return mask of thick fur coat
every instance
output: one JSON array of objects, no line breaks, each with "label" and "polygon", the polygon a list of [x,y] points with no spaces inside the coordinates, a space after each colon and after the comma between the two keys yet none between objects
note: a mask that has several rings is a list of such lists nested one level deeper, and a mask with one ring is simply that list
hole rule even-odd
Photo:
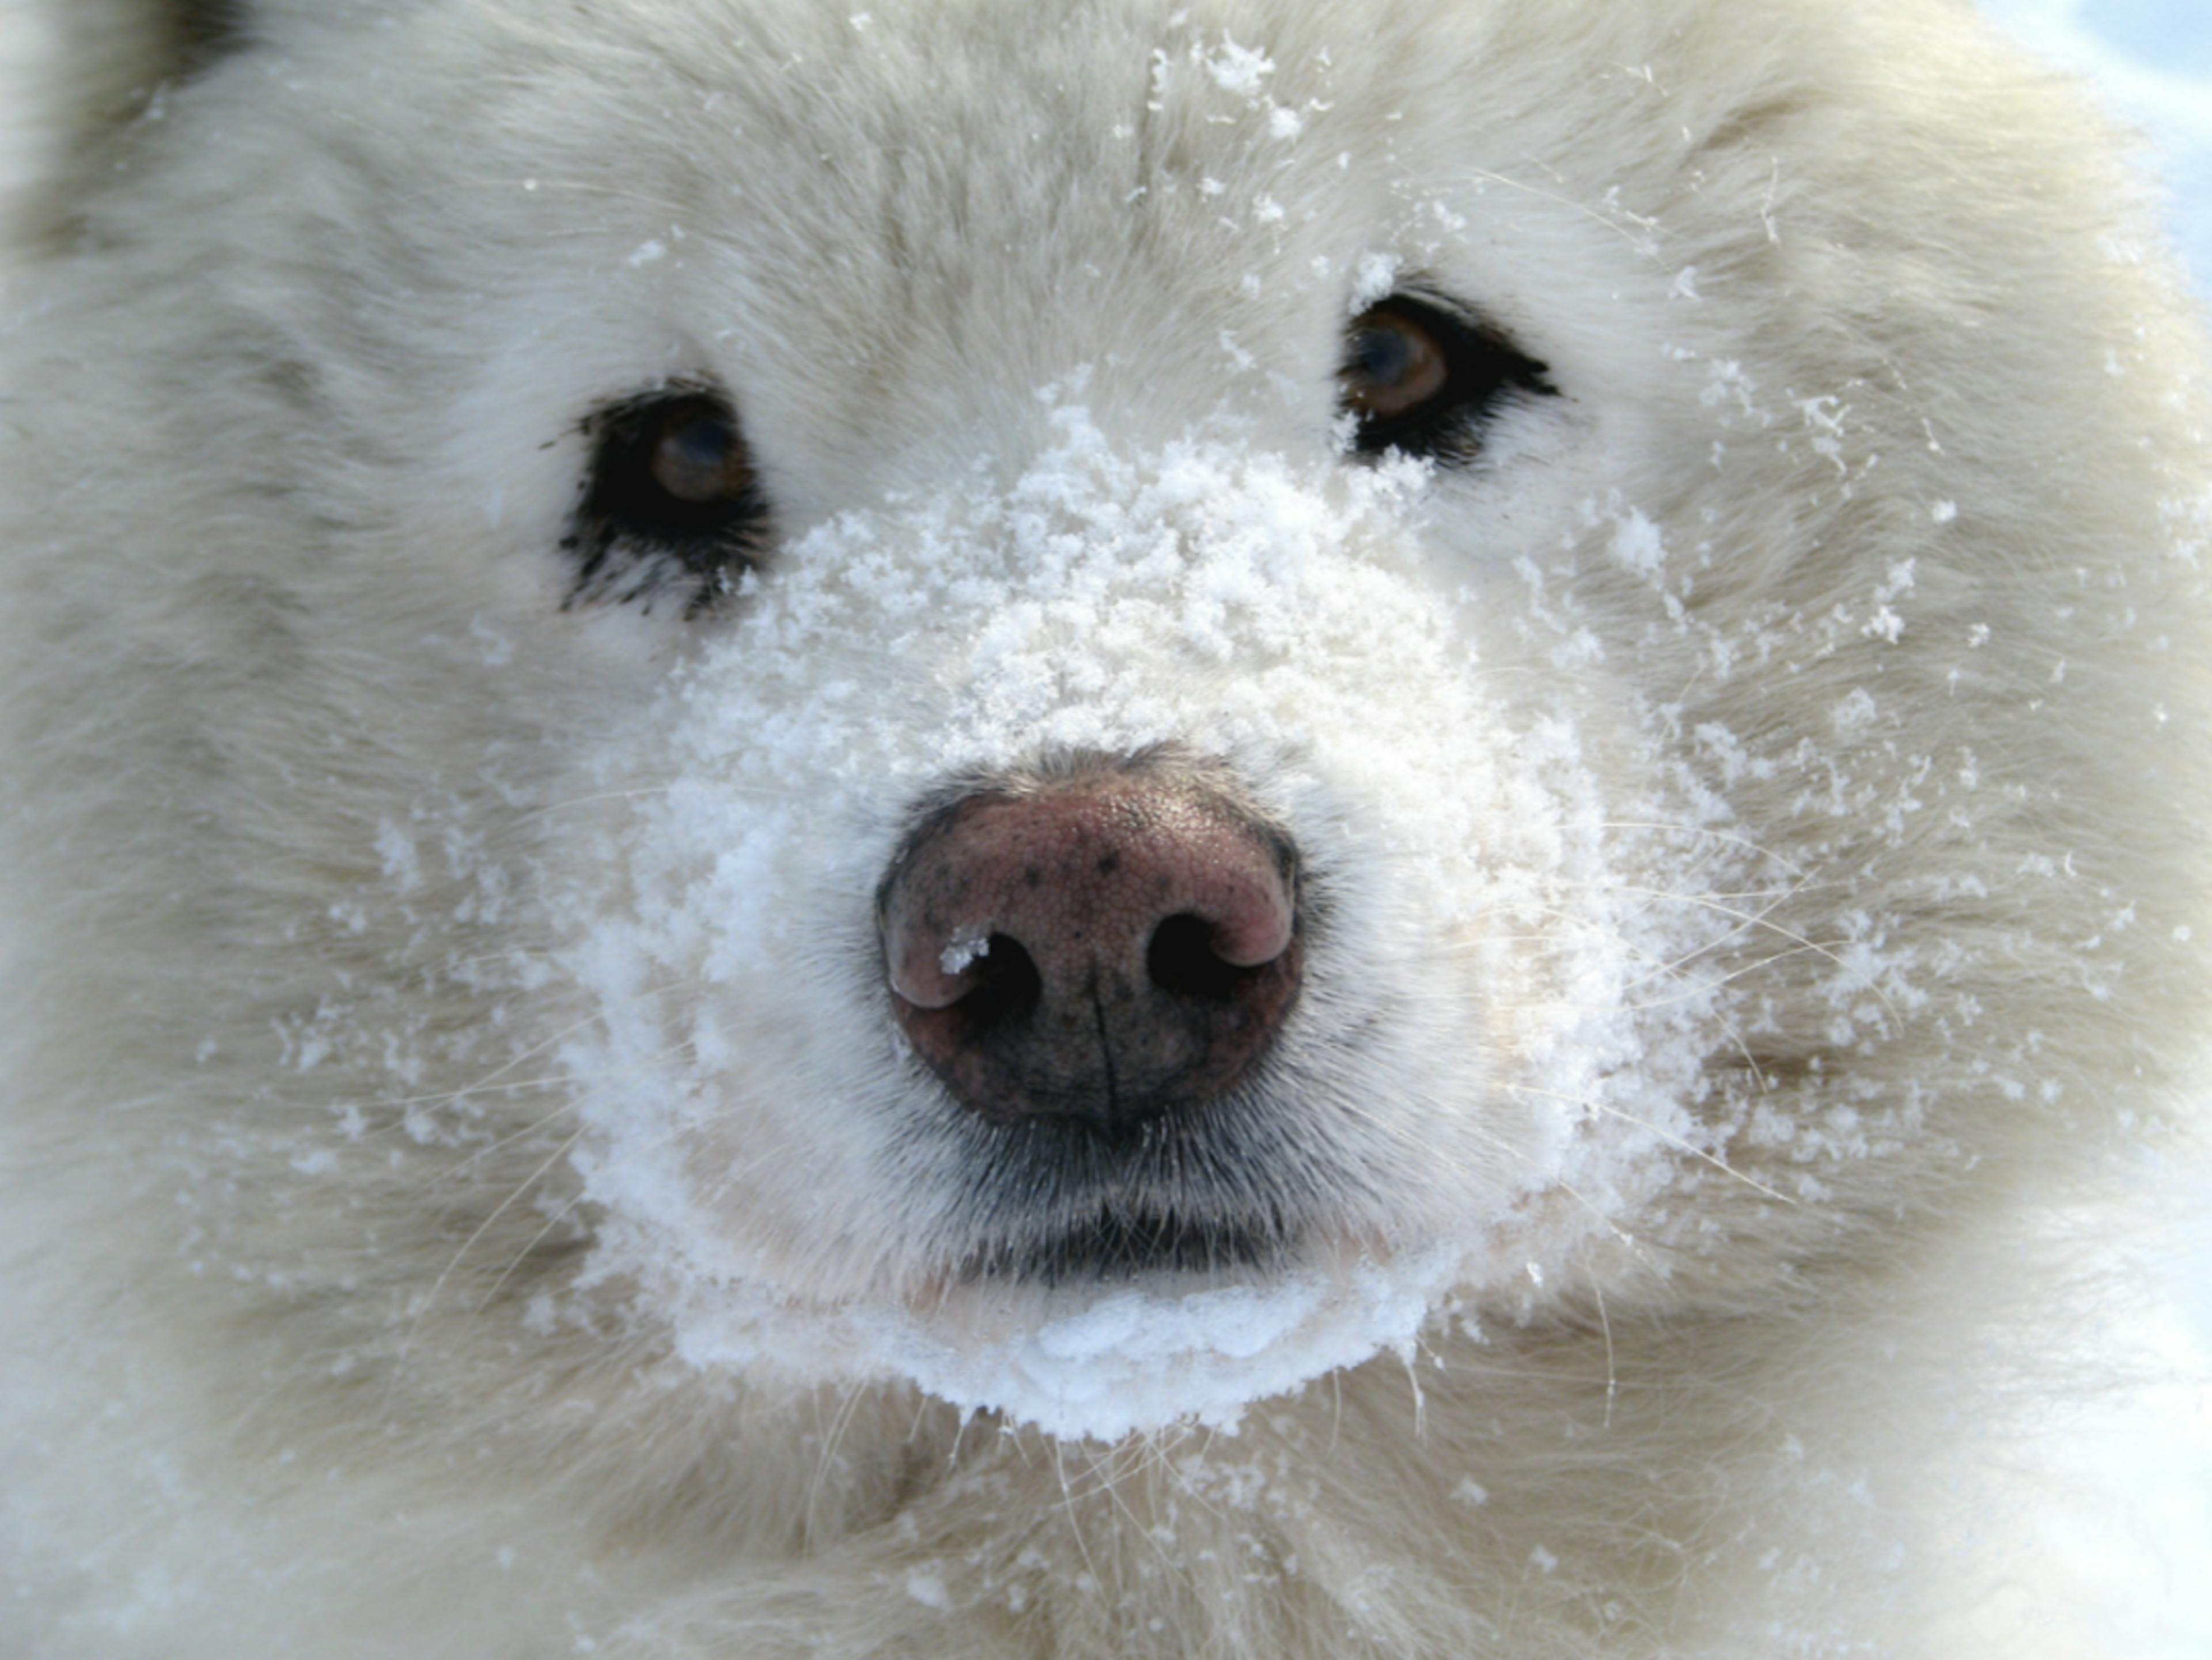
[{"label": "thick fur coat", "polygon": [[[1115,1660],[1948,1655],[1982,1651],[2010,1438],[2074,1390],[2094,1283],[2069,1243],[2140,1145],[2172,1145],[2207,1006],[2205,346],[2112,134],[1948,0],[879,0],[866,9],[779,0],[69,1],[0,336],[0,1557],[8,1655]],[[1122,855],[1176,894],[1132,925],[1161,1015],[1124,1016],[1085,931],[1131,907]],[[1005,977],[1033,956],[1039,1023],[1066,982],[1097,1013],[1038,1037]]]}]

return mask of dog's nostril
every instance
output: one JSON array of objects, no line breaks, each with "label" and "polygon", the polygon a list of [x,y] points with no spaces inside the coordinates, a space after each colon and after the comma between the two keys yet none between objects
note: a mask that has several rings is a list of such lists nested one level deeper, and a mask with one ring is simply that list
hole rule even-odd
[{"label": "dog's nostril", "polygon": [[969,1032],[978,1037],[995,1029],[1012,1029],[1026,1024],[1034,1014],[1042,998],[1042,982],[1034,959],[1019,941],[1003,933],[990,934],[982,952],[963,970],[968,986],[954,1006]]},{"label": "dog's nostril", "polygon": [[[1146,968],[1152,984],[1169,993],[1216,1002],[1227,1002],[1266,964],[1243,964],[1224,958],[1218,926],[1194,914],[1185,913],[1164,918],[1154,931],[1146,952]],[[1272,961],[1281,954],[1279,947],[1265,960]]]}]

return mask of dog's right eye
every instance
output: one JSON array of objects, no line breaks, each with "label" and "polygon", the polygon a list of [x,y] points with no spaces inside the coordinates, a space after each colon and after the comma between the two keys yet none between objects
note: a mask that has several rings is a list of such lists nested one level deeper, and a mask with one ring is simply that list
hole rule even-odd
[{"label": "dog's right eye", "polygon": [[647,470],[659,497],[651,504],[664,516],[740,502],[752,489],[750,459],[732,421],[714,401],[703,398],[682,400],[656,415],[647,433]]},{"label": "dog's right eye", "polygon": [[671,588],[680,588],[686,616],[705,610],[758,559],[768,533],[768,513],[735,410],[726,397],[709,387],[684,383],[611,405],[586,420],[583,431],[594,442],[591,470],[568,546],[580,565],[569,603],[603,599],[651,604]]}]

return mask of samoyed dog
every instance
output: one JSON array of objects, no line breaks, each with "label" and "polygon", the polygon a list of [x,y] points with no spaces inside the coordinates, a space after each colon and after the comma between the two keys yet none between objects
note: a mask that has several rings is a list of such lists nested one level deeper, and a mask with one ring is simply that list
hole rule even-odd
[{"label": "samoyed dog", "polygon": [[1977,1543],[2014,1505],[1994,1479],[2043,1408],[2077,1390],[2097,1291],[2068,1234],[2143,1145],[2173,1144],[2208,1014],[2205,350],[2131,177],[2096,119],[1941,0],[872,0],[866,8],[775,0],[73,0],[53,8],[40,181],[19,201],[0,400],[1,1550],[9,1656],[1279,1660],[1974,1653],[2016,1566]]}]

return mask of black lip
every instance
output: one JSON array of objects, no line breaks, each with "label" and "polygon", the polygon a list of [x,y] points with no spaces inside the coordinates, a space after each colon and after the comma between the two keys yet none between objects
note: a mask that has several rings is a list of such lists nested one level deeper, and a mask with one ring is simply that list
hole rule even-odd
[{"label": "black lip", "polygon": [[1296,1234],[1280,1215],[1255,1218],[1188,1218],[1170,1211],[1126,1210],[1107,1207],[1080,1224],[1023,1242],[1007,1241],[975,1253],[962,1267],[961,1278],[969,1282],[997,1280],[1049,1286],[1133,1279],[1152,1274],[1239,1274],[1279,1269],[1292,1255]]}]

